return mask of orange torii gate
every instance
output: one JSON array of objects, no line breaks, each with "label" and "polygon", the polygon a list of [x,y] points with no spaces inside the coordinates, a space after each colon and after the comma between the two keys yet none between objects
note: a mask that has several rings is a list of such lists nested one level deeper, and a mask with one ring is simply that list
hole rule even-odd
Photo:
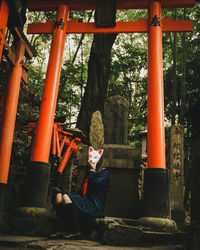
[{"label": "orange torii gate", "polygon": [[[31,47],[22,30],[23,24],[21,21],[21,17],[16,8],[14,1],[4,0],[0,0],[0,61],[1,63],[2,54],[9,60],[10,66],[8,76],[9,74],[8,82],[5,89],[2,94],[1,99],[1,120],[0,143],[0,225],[4,208],[4,204],[9,170],[9,168],[12,146],[15,124],[18,102],[21,80],[22,78],[25,83],[27,80],[27,73],[26,75],[23,59],[25,57],[29,59],[35,55],[35,51]],[[13,49],[5,39],[6,29],[8,28],[12,34],[14,38],[12,44]],[[15,26],[11,21],[15,20]]]},{"label": "orange torii gate", "polygon": [[148,154],[148,166],[145,171],[144,186],[144,216],[169,217],[170,211],[169,201],[168,172],[165,161],[165,143],[163,81],[162,37],[162,32],[183,32],[192,31],[192,21],[174,21],[170,18],[162,19],[161,12],[162,8],[182,8],[193,7],[195,0],[117,0],[116,9],[148,9],[148,19],[140,19],[134,22],[117,22],[115,27],[111,28],[97,28],[94,23],[80,23],[75,20],[68,20],[68,16],[69,10],[93,10],[97,9],[97,0],[91,0],[28,0],[28,9],[31,11],[40,11],[57,10],[57,16],[56,21],[48,21],[42,24],[28,24],[28,33],[53,33],[52,43],[47,71],[42,101],[33,150],[31,156],[31,165],[28,170],[27,189],[31,194],[32,200],[24,203],[28,206],[45,206],[48,182],[48,165],[51,140],[58,90],[62,60],[66,33],[125,33],[146,32],[148,35],[148,119],[147,123],[148,129],[148,146],[147,150]]}]

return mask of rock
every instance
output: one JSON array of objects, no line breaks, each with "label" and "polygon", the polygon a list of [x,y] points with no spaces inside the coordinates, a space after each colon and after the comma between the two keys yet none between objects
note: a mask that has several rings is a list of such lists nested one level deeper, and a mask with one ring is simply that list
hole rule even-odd
[{"label": "rock", "polygon": [[142,237],[142,229],[138,227],[136,227],[125,225],[119,225],[116,223],[113,223],[109,224],[108,228],[105,232],[102,241],[106,244],[118,244],[129,245],[138,242]]},{"label": "rock", "polygon": [[90,137],[90,143],[95,149],[99,149],[103,147],[104,143],[104,127],[101,114],[100,111],[97,111],[93,113],[91,121],[90,130],[89,139]]},{"label": "rock", "polygon": [[174,221],[170,219],[165,218],[147,217],[142,217],[138,220],[143,226],[147,226],[150,227],[159,232],[177,232],[177,227],[175,221]]}]

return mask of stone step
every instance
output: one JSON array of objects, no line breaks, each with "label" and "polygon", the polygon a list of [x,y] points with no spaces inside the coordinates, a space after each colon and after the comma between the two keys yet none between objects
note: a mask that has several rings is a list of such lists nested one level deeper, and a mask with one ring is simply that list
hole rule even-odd
[{"label": "stone step", "polygon": [[[135,220],[119,218],[114,218],[110,217],[106,218],[97,220],[98,227],[102,233],[102,241],[104,244],[117,245],[119,244],[124,245],[133,245],[152,244],[156,245],[161,244],[183,244],[187,243],[190,239],[190,234],[183,232],[179,231],[173,221],[165,219],[160,218],[160,224],[158,218],[148,218],[147,223],[143,220]],[[150,221],[152,224],[151,226]]]}]

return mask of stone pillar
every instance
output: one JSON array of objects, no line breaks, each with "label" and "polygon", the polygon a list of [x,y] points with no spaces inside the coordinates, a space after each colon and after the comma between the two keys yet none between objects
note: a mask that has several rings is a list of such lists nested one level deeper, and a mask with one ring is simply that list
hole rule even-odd
[{"label": "stone pillar", "polygon": [[108,98],[105,103],[104,110],[104,122],[105,140],[105,144],[120,144],[122,145],[127,144],[128,130],[128,123],[127,125],[128,119],[128,101],[122,97],[118,95],[116,95]]},{"label": "stone pillar", "polygon": [[170,167],[169,165],[170,171],[170,181],[171,203],[171,213],[172,219],[173,219],[178,222],[184,222],[185,215],[184,208],[184,130],[183,126],[178,125],[174,125],[171,127],[170,134]]}]

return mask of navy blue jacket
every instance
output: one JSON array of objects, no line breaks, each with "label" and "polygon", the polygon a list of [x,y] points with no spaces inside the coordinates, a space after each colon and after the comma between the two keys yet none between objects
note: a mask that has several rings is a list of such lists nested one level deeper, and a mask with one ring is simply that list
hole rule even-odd
[{"label": "navy blue jacket", "polygon": [[103,217],[104,206],[106,195],[108,189],[109,183],[109,171],[106,169],[102,169],[102,171],[98,173],[97,174],[94,170],[90,170],[88,176],[87,175],[88,181],[87,191],[86,194],[86,198],[84,198],[81,193],[81,195],[77,195],[69,194],[69,195],[73,202],[81,212],[89,214],[93,217]]}]

